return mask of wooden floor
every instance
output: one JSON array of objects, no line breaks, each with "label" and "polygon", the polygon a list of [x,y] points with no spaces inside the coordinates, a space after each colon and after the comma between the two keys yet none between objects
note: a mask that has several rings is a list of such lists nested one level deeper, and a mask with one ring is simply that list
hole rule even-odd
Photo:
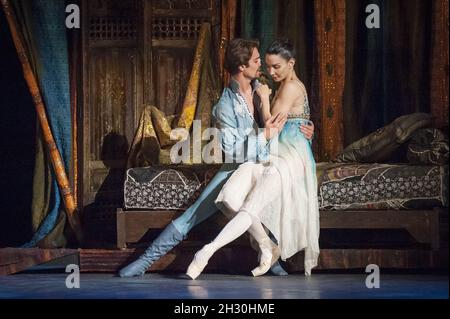
[{"label": "wooden floor", "polygon": [[69,256],[78,256],[79,254],[78,250],[74,249],[44,249],[32,248],[28,249],[18,248],[0,248],[0,276],[17,273],[28,269],[34,266],[43,264],[62,258]]},{"label": "wooden floor", "polygon": [[135,278],[121,278],[108,274],[80,274],[80,288],[68,289],[65,284],[68,274],[64,273],[27,273],[0,277],[0,299],[26,299],[30,298],[47,299],[174,299],[181,301],[187,299],[341,299],[369,299],[376,298],[395,299],[400,298],[405,299],[445,299],[449,298],[448,275],[412,274],[391,274],[382,272],[380,274],[380,289],[368,289],[366,285],[367,274],[363,272],[354,274],[319,273],[308,277],[301,275],[291,275],[282,277],[264,276],[255,278],[250,276],[209,274],[203,274],[195,281],[191,280],[179,275],[161,274],[148,274],[143,277]]}]

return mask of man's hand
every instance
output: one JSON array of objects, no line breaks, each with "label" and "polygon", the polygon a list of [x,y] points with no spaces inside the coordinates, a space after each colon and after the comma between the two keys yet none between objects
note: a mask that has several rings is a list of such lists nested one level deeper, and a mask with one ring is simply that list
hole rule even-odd
[{"label": "man's hand", "polygon": [[301,124],[300,126],[300,130],[304,135],[306,139],[310,140],[313,138],[314,134],[314,123],[311,121],[309,121],[309,125],[305,124]]},{"label": "man's hand", "polygon": [[265,129],[264,131],[266,139],[269,140],[271,139],[279,133],[284,126],[287,120],[287,116],[288,115],[279,113],[276,115],[274,115],[269,118],[265,123]]}]

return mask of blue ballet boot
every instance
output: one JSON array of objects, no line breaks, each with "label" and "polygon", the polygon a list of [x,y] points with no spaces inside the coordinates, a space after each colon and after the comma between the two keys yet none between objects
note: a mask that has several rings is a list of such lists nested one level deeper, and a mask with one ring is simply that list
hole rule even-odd
[{"label": "blue ballet boot", "polygon": [[274,263],[274,264],[270,269],[270,271],[273,275],[278,276],[285,276],[289,274],[284,270],[279,262],[280,261],[278,261]]},{"label": "blue ballet boot", "polygon": [[[279,260],[277,260],[272,266],[270,269],[271,274],[277,276],[285,276],[289,274],[284,270],[279,262]],[[274,237],[272,233],[270,233],[269,236],[275,244],[277,241],[275,237]]]},{"label": "blue ballet boot", "polygon": [[162,232],[152,243],[138,259],[130,264],[124,268],[120,270],[119,275],[121,277],[131,277],[140,276],[144,275],[148,268],[156,261],[169,252],[172,248],[176,246],[183,240],[184,240],[184,236],[178,231],[171,222]]}]

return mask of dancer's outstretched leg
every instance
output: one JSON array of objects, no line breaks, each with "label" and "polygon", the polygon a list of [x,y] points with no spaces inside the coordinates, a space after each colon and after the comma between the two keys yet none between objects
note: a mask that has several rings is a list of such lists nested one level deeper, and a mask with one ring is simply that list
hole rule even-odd
[{"label": "dancer's outstretched leg", "polygon": [[245,212],[239,213],[232,219],[228,222],[218,235],[211,243],[206,245],[199,251],[195,255],[193,260],[189,266],[187,271],[187,275],[193,279],[196,279],[207,265],[209,260],[214,253],[219,249],[238,238],[248,230],[251,225],[252,220],[249,214]]},{"label": "dancer's outstretched leg", "polygon": [[195,255],[194,259],[189,266],[186,274],[193,279],[196,279],[207,265],[209,260],[216,251],[238,238],[247,231],[251,232],[251,233],[260,246],[262,255],[261,258],[261,264],[253,272],[256,277],[268,271],[273,264],[279,257],[279,252],[277,251],[277,247],[270,239],[259,221],[248,213],[244,211],[237,214],[222,230],[216,238],[211,243],[206,245],[199,251]]},{"label": "dancer's outstretched leg", "polygon": [[[255,183],[258,184],[257,188],[261,188],[261,186],[267,182],[271,183],[272,189],[270,193],[262,196],[263,197],[251,195],[255,204],[247,207],[247,211],[252,211],[260,209],[262,201],[272,200],[271,198],[279,196],[280,189],[273,189],[275,187],[281,187],[281,185],[277,185],[277,179],[271,181],[261,176],[264,169],[263,165],[256,163],[245,163],[240,166],[228,180],[222,189],[216,201],[216,203],[222,211],[238,212],[242,210],[248,196],[253,190]],[[258,245],[252,245],[252,247],[259,251],[259,259],[262,264],[263,262],[260,257],[266,257],[268,253],[263,253],[272,248],[264,244],[262,248],[260,244],[267,236],[261,223],[257,219],[248,230]],[[277,260],[273,265],[270,270],[274,275],[281,276],[287,275],[287,273],[281,266]],[[266,240],[266,244],[270,242]]]},{"label": "dancer's outstretched leg", "polygon": [[[264,229],[260,221],[256,216],[271,202],[281,195],[281,184],[280,175],[274,166],[268,168],[263,165],[257,165],[249,166],[251,172],[252,178],[256,183],[252,190],[248,193],[238,214],[226,225],[215,239],[210,244],[206,245],[196,254],[187,271],[187,275],[194,279],[201,273],[206,266],[210,258],[217,250],[241,236],[244,232],[248,230],[258,243],[261,251],[260,265],[252,271],[254,276],[259,276],[267,272],[270,268],[278,259],[280,255],[280,251],[276,245],[271,241]],[[248,171],[245,168],[244,172]],[[251,211],[254,215],[250,214]]]},{"label": "dancer's outstretched leg", "polygon": [[248,230],[249,234],[252,235],[258,244],[260,249],[260,262],[259,266],[252,270],[252,274],[256,277],[265,274],[268,270],[273,268],[274,264],[277,263],[278,259],[280,256],[280,251],[278,247],[271,239],[266,232],[260,221],[254,216],[250,215],[252,219],[252,223]]}]

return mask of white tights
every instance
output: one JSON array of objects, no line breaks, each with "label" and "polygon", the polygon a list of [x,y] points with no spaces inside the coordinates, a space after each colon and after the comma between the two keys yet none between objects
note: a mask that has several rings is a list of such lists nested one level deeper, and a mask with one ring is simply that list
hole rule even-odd
[{"label": "white tights", "polygon": [[252,235],[259,244],[265,240],[270,239],[260,221],[255,217],[245,211],[241,211],[229,222],[226,225],[217,236],[211,243],[217,250],[221,248],[230,243],[241,236],[247,231]]},{"label": "white tights", "polygon": [[270,259],[272,255],[272,246],[267,244],[271,242],[271,240],[267,234],[260,221],[255,217],[245,211],[241,211],[228,223],[226,225],[212,242],[196,253],[195,257],[195,261],[201,264],[206,264],[213,254],[218,250],[241,236],[247,231],[251,234],[258,243],[261,253],[261,258]]},{"label": "white tights", "polygon": [[[213,241],[198,252],[195,257],[196,261],[200,264],[206,264],[211,256],[219,249],[235,240],[248,231],[258,244],[261,252],[261,259],[271,259],[272,255],[272,242],[258,217],[259,210],[263,209],[275,198],[281,195],[281,183],[279,175],[276,171],[268,173],[261,164],[247,164],[242,165],[239,169],[239,173],[232,177],[225,190],[224,201],[225,205],[233,210],[238,212],[225,226]],[[253,212],[255,215],[248,213]],[[230,202],[234,199],[233,203]]]}]

